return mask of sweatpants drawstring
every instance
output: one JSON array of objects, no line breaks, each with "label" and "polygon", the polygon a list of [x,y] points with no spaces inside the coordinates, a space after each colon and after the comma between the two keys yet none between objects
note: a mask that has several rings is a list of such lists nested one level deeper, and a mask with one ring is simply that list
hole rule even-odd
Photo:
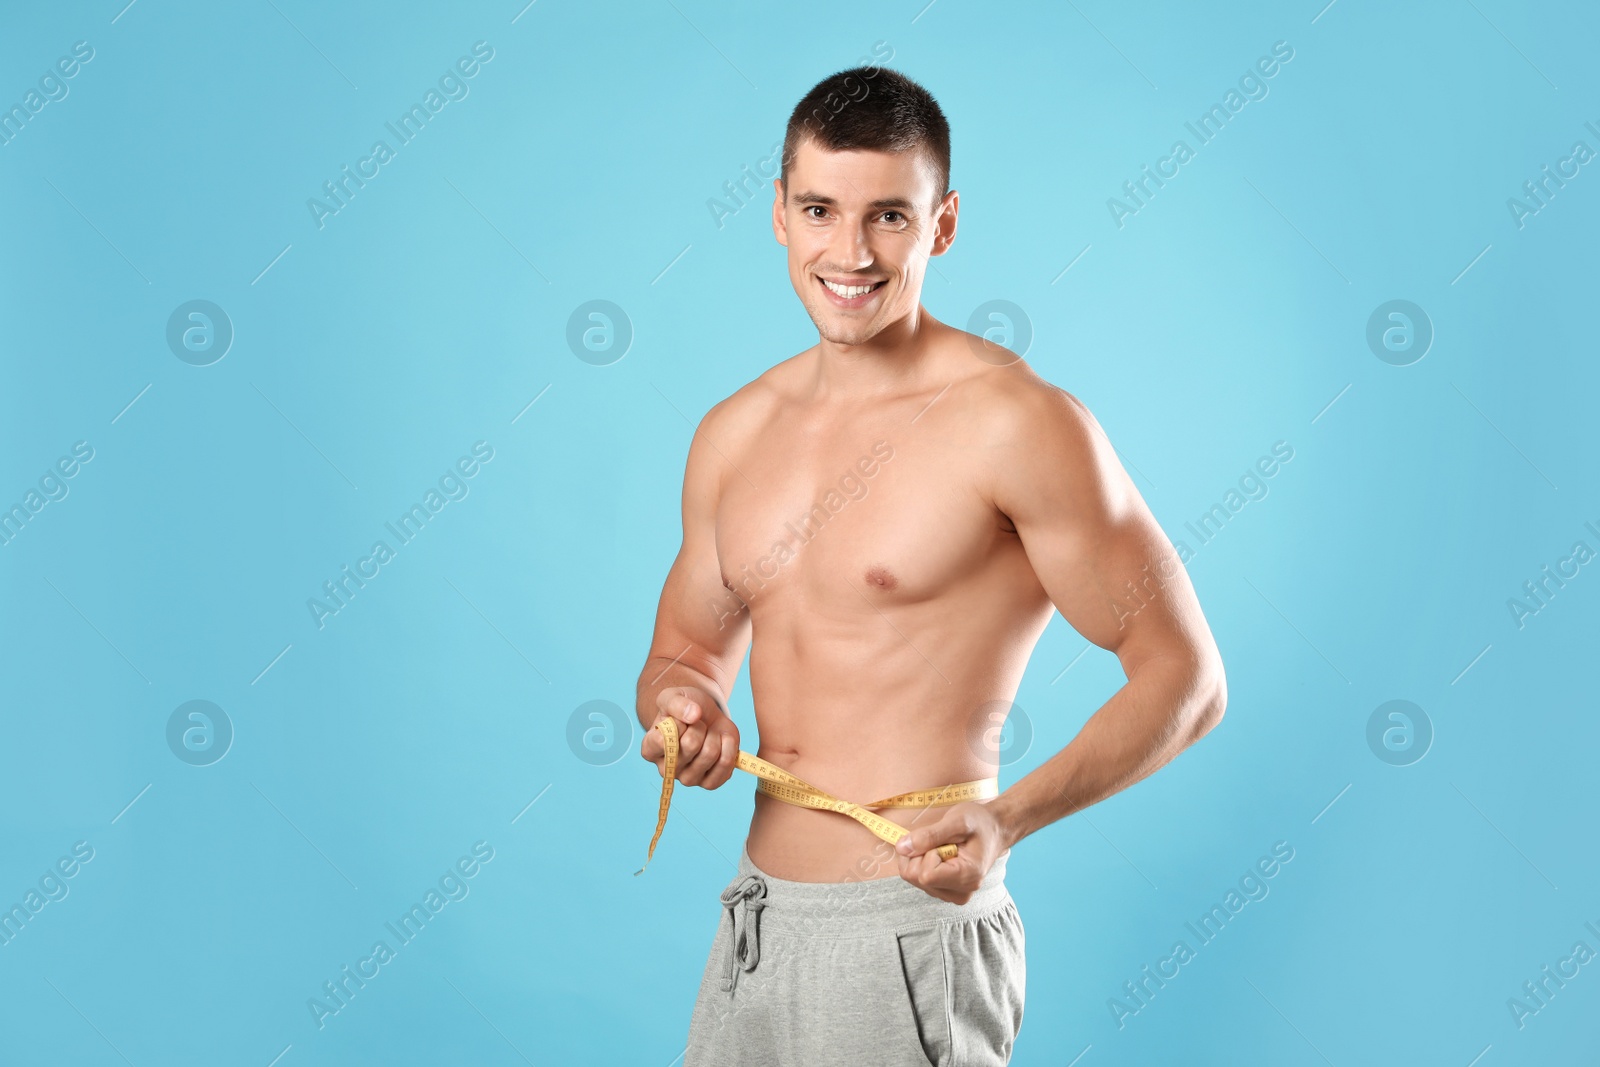
[{"label": "sweatpants drawstring", "polygon": [[767,884],[758,874],[747,874],[739,878],[721,894],[721,901],[726,909],[732,928],[727,973],[722,982],[723,989],[732,995],[736,982],[738,970],[753,971],[759,960],[759,919],[761,910],[766,906]]}]

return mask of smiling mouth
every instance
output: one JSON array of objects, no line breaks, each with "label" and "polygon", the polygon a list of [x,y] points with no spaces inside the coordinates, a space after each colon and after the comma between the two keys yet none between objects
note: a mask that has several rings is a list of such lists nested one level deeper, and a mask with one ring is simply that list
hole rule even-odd
[{"label": "smiling mouth", "polygon": [[837,304],[849,307],[861,306],[870,300],[876,292],[886,284],[887,280],[849,284],[841,284],[819,277],[818,280]]}]

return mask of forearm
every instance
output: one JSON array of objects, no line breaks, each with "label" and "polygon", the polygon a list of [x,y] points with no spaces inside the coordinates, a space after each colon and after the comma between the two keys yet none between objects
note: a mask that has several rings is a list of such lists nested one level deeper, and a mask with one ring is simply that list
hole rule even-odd
[{"label": "forearm", "polygon": [[1158,770],[1214,726],[1224,712],[1225,688],[1220,667],[1204,670],[1191,662],[1177,659],[1150,659],[1134,671],[1127,683],[1087,721],[1081,731],[1065,748],[987,804],[998,818],[1007,848],[1037,830],[1116,793]]},{"label": "forearm", "polygon": [[675,656],[655,653],[648,657],[636,686],[636,714],[642,726],[648,730],[658,717],[657,696],[663,689],[681,686],[692,686],[706,691],[725,715],[728,711],[727,702],[734,678],[723,678],[715,666],[702,657],[686,652]]}]

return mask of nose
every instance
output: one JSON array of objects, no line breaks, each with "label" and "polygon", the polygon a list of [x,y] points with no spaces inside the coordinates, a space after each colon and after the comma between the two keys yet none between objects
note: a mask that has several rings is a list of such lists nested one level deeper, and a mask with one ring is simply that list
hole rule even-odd
[{"label": "nose", "polygon": [[838,226],[829,247],[829,255],[836,269],[841,273],[860,272],[871,266],[873,258],[865,222],[858,225],[846,224]]}]

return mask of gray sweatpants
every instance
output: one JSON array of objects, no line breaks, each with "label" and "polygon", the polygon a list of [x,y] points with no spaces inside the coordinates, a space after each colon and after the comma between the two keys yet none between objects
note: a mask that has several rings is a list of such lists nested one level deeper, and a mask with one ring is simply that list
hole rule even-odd
[{"label": "gray sweatpants", "polygon": [[742,850],[737,875],[721,894],[722,912],[690,1023],[684,1067],[988,1067],[1007,1064],[1022,1021],[1025,987],[1024,932],[1020,915],[1003,881],[1009,850],[998,858],[974,896],[963,906],[940,900],[897,876],[835,883],[797,882],[768,876]]}]

